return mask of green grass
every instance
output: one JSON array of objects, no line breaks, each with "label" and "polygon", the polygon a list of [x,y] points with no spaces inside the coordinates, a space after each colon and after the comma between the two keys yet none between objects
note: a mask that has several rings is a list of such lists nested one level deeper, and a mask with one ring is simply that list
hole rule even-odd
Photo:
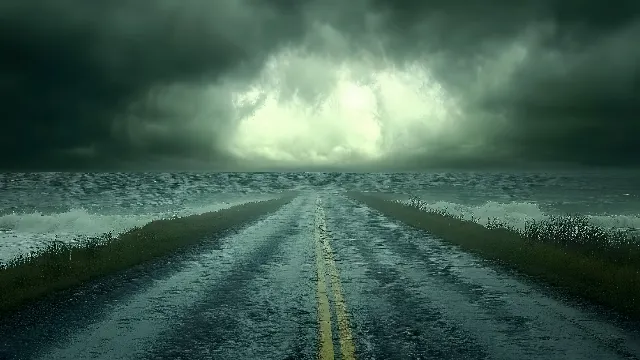
[{"label": "green grass", "polygon": [[266,213],[276,210],[291,200],[290,196],[277,199],[244,204],[214,212],[174,219],[158,220],[115,237],[108,235],[79,244],[70,245],[58,242],[54,243],[39,252],[19,257],[0,267],[0,315],[54,292],[70,288],[90,280],[106,276],[131,267],[169,254],[180,248],[195,244],[212,235],[255,219]]},{"label": "green grass", "polygon": [[532,223],[522,232],[503,227],[498,222],[488,227],[469,221],[436,212],[427,212],[418,207],[382,199],[370,194],[350,193],[351,197],[390,217],[396,218],[414,227],[425,230],[464,249],[561,289],[570,294],[610,308],[634,318],[640,318],[640,258],[638,245],[614,233],[609,233],[587,223],[580,217],[559,217],[543,223]]},{"label": "green grass", "polygon": [[[532,242],[542,242],[603,259],[611,262],[622,263],[640,267],[640,237],[636,231],[628,231],[631,229],[608,229],[592,224],[585,215],[555,215],[543,220],[532,220],[526,222],[524,229],[517,229],[496,218],[489,218],[486,227],[492,229],[507,229],[517,233],[523,238]],[[442,210],[429,209],[428,204],[416,197],[412,197],[406,204],[422,211],[451,217],[463,221],[461,217],[453,216]]]}]

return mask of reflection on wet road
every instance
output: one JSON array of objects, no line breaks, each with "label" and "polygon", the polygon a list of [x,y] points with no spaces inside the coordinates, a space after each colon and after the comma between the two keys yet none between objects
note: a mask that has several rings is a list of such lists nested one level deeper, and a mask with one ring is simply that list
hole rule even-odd
[{"label": "reflection on wet road", "polygon": [[339,194],[304,194],[276,212],[224,238],[218,245],[202,246],[143,271],[137,270],[115,278],[85,288],[75,301],[47,309],[31,308],[0,326],[0,359],[287,359],[631,359],[640,357],[640,330],[608,321],[595,313],[559,302],[527,282],[489,267],[479,259],[455,249],[424,232],[407,227]]}]

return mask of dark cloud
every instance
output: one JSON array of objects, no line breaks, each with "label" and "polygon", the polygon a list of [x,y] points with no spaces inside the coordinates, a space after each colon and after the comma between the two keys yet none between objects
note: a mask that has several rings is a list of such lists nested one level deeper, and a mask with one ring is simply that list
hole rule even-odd
[{"label": "dark cloud", "polygon": [[[131,0],[97,1],[50,0],[44,1],[27,0],[19,2],[4,2],[0,7],[0,92],[2,96],[3,129],[0,135],[0,150],[3,155],[2,167],[57,167],[74,160],[68,157],[95,155],[100,158],[86,160],[102,165],[161,152],[198,156],[198,146],[183,137],[160,136],[145,147],[137,146],[113,131],[114,120],[135,100],[142,96],[153,86],[181,82],[214,80],[222,73],[241,64],[246,67],[259,66],[261,59],[280,44],[290,40],[301,32],[298,3],[286,0],[261,2],[236,0],[224,1],[190,0],[177,2],[166,0],[135,1]],[[160,123],[175,113],[163,113],[163,108],[153,107],[131,116],[144,117],[145,122]],[[96,149],[91,152],[81,150],[86,148]]]},{"label": "dark cloud", "polygon": [[446,152],[430,157],[426,155],[408,158],[406,163],[412,166],[459,164],[466,167],[471,164],[522,165],[555,162],[588,165],[640,166],[640,160],[640,47],[640,2],[631,0],[611,1],[526,1],[386,1],[373,1],[388,13],[386,28],[396,33],[392,40],[402,39],[395,52],[429,50],[445,58],[437,72],[438,77],[469,99],[470,87],[477,78],[477,70],[491,54],[519,44],[524,51],[523,57],[512,70],[507,63],[491,76],[512,71],[507,81],[497,88],[485,87],[473,99],[469,109],[492,116],[504,116],[509,120],[490,137],[491,144],[483,155],[447,156]]},{"label": "dark cloud", "polygon": [[582,40],[581,45],[571,50],[541,49],[515,74],[511,85],[501,92],[485,97],[487,109],[498,108],[508,112],[512,123],[504,139],[507,146],[520,156],[541,161],[556,159],[586,164],[607,165],[640,165],[640,151],[638,135],[640,127],[640,46],[636,45],[640,35],[640,21],[615,29],[590,41]]},{"label": "dark cloud", "polygon": [[[0,133],[1,168],[109,168],[157,166],[229,169],[248,167],[227,151],[227,135],[233,128],[229,92],[221,90],[255,77],[267,57],[284,47],[302,47],[308,52],[345,59],[363,51],[396,64],[419,57],[428,60],[434,75],[461,103],[474,125],[475,136],[483,138],[471,151],[464,151],[466,143],[441,145],[438,153],[391,154],[395,158],[367,166],[403,166],[407,167],[517,165],[552,162],[640,166],[640,124],[640,2],[636,0],[594,1],[568,0],[429,0],[355,0],[351,1],[239,0],[118,0],[89,2],[74,0],[25,0],[0,3],[0,86],[2,126]],[[283,97],[297,95],[313,103],[333,81],[321,71],[311,71],[308,62],[293,63],[282,86]]]}]

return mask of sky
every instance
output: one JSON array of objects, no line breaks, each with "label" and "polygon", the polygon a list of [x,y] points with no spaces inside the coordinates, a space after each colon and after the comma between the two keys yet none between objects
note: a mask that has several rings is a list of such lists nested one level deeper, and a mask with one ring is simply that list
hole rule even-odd
[{"label": "sky", "polygon": [[383,171],[453,168],[613,166],[638,168],[640,158],[640,0],[94,0],[23,0],[0,2],[0,146],[2,170],[188,170],[237,171],[298,170]]}]

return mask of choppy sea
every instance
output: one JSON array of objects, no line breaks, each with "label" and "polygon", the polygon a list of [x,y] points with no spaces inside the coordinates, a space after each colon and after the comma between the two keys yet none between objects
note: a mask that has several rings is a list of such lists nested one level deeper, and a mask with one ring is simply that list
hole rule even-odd
[{"label": "choppy sea", "polygon": [[381,192],[398,199],[416,196],[427,202],[431,207],[478,218],[498,218],[518,228],[528,220],[559,214],[580,214],[588,216],[593,223],[603,227],[640,229],[640,171],[481,172],[368,173],[157,173],[0,173],[0,262],[5,262],[20,254],[37,250],[52,241],[73,242],[111,232],[117,234],[157,219],[209,212],[246,202],[269,199],[284,191],[294,190],[304,192],[338,193],[351,190]]}]

